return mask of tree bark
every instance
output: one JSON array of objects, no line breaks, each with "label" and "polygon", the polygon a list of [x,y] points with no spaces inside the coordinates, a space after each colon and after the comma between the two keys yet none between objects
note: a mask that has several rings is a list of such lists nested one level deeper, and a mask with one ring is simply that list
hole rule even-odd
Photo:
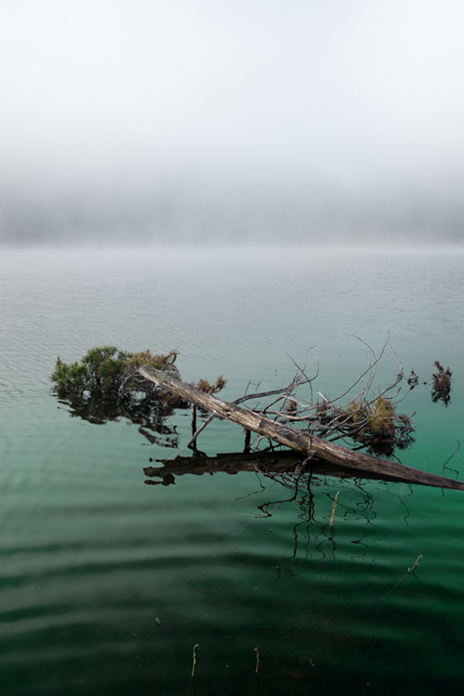
[{"label": "tree bark", "polygon": [[437,487],[460,490],[464,490],[464,482],[428,473],[390,461],[374,457],[327,441],[302,430],[281,424],[253,411],[246,410],[232,403],[223,401],[213,396],[200,391],[150,366],[144,366],[138,370],[142,377],[154,383],[162,389],[234,423],[303,454],[308,460],[317,457],[327,462],[355,470],[376,473],[387,479],[408,481]]}]

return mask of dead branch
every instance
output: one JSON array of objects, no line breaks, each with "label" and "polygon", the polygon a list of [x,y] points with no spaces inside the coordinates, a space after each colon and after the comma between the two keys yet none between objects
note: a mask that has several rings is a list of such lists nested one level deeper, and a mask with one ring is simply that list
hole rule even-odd
[{"label": "dead branch", "polygon": [[225,419],[230,420],[259,435],[304,454],[305,458],[315,456],[328,462],[359,471],[369,471],[392,479],[397,478],[429,485],[464,490],[464,483],[409,468],[395,462],[379,459],[363,453],[354,451],[320,438],[313,434],[285,425],[253,411],[246,410],[232,403],[223,401],[211,395],[206,394],[149,366],[140,368],[140,374],[160,387]]}]

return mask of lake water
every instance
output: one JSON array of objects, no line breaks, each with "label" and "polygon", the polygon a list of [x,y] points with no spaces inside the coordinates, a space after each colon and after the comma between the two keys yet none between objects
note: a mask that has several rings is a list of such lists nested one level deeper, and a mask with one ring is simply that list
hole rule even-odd
[{"label": "lake water", "polygon": [[[316,388],[331,397],[343,391],[368,364],[368,345],[378,353],[388,337],[397,357],[388,347],[377,373],[375,389],[395,379],[400,361],[407,375],[413,368],[422,382],[401,404],[405,413],[415,412],[416,443],[401,455],[401,462],[439,475],[463,436],[464,254],[462,250],[391,252],[316,251],[309,249],[267,250],[4,250],[0,251],[0,477],[2,497],[0,512],[0,686],[2,696],[168,694],[414,694],[461,693],[464,674],[464,498],[461,492],[381,482],[315,477],[297,493],[255,473],[178,476],[174,486],[146,486],[143,470],[151,460],[171,456],[174,450],[151,444],[124,420],[98,427],[73,416],[51,393],[50,377],[57,355],[67,362],[79,359],[92,345],[115,344],[126,350],[181,351],[177,364],[186,382],[222,374],[229,380],[222,397],[231,400],[241,395],[249,382],[271,389],[285,385],[294,373],[293,359],[313,374],[320,365]],[[199,447],[211,454],[239,450],[244,442],[239,427],[217,420],[200,436]],[[430,381],[436,359],[454,371],[449,408],[430,399]],[[170,419],[184,448],[190,433],[189,412],[181,410]],[[449,461],[445,475],[464,477],[464,447]],[[332,534],[328,528],[335,493],[340,492]],[[190,680],[193,646],[197,644],[195,681]],[[256,647],[260,655],[259,675],[255,675]],[[413,574],[406,572],[422,554]]]}]

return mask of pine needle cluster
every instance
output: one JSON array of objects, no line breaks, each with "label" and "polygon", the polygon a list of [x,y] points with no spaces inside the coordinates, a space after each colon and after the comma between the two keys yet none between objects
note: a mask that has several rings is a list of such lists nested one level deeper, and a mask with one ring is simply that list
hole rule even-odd
[{"label": "pine needle cluster", "polygon": [[55,369],[51,376],[51,380],[55,383],[55,389],[60,396],[65,396],[71,394],[81,394],[86,391],[92,394],[99,392],[102,396],[114,397],[118,394],[131,376],[137,372],[138,368],[144,365],[149,365],[157,369],[177,373],[174,363],[178,354],[178,350],[172,350],[165,354],[152,354],[150,350],[134,353],[120,350],[114,345],[91,348],[80,361],[67,364],[58,357],[56,362]]}]

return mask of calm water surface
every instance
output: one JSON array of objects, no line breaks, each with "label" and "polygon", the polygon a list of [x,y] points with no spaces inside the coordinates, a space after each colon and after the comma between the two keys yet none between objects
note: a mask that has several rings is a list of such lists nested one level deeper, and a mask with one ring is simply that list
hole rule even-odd
[{"label": "calm water surface", "polygon": [[[97,427],[73,416],[51,393],[49,377],[58,354],[65,362],[79,359],[91,346],[111,343],[128,350],[180,351],[178,365],[186,381],[223,374],[229,379],[223,398],[237,398],[250,380],[264,388],[282,387],[293,376],[292,358],[314,374],[319,364],[318,389],[332,397],[344,390],[367,365],[368,344],[378,353],[388,336],[396,355],[388,348],[377,373],[376,388],[395,378],[401,364],[429,382],[436,358],[453,370],[452,402],[448,408],[430,401],[430,386],[419,385],[401,406],[408,414],[415,411],[416,443],[400,457],[403,463],[438,474],[463,437],[464,255],[462,251],[385,253],[315,252],[311,250],[131,250],[0,251],[0,477],[2,497],[0,512],[0,682],[2,695],[145,694],[391,694],[461,693],[463,680],[464,614],[463,493],[397,484],[316,477],[296,493],[269,479],[252,474],[177,477],[175,486],[146,486],[142,468],[154,459],[172,455],[171,449],[151,444],[124,420]],[[241,429],[222,421],[212,423],[201,439],[201,448],[212,454],[242,448]],[[183,448],[189,438],[189,415],[181,411],[172,418]],[[448,475],[464,477],[463,447],[449,463]],[[340,494],[333,535],[328,527],[335,492]],[[193,645],[198,644],[195,683],[190,680]],[[256,646],[260,655],[259,675],[255,676]],[[423,554],[413,575],[406,571]]]}]

